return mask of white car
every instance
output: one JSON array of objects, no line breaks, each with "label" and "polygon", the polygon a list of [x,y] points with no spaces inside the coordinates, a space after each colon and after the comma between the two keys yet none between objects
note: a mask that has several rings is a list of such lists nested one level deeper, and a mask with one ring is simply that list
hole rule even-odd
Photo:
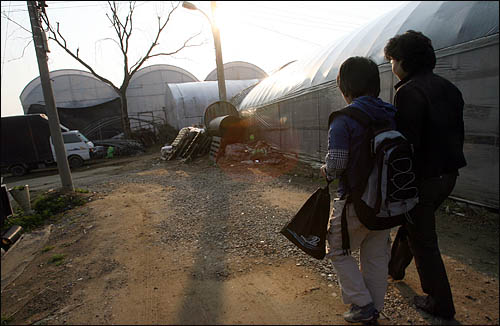
[{"label": "white car", "polygon": [[[68,162],[71,168],[77,168],[83,166],[84,161],[91,159],[90,155],[95,147],[93,143],[77,130],[72,130],[70,131],[62,132],[63,139],[67,157],[68,158]],[[54,160],[56,163],[57,161],[55,151],[52,140],[50,137],[50,143]]]}]

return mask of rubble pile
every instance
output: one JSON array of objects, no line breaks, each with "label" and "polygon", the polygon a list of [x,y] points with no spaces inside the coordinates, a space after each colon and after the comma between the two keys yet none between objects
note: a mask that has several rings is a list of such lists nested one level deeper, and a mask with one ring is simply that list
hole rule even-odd
[{"label": "rubble pile", "polygon": [[155,133],[151,130],[150,129],[142,128],[143,129],[134,130],[132,133],[131,137],[136,140],[143,144],[145,147],[149,147],[153,145],[157,142],[158,138]]},{"label": "rubble pile", "polygon": [[141,142],[131,139],[107,139],[103,140],[94,140],[93,142],[95,146],[100,146],[104,147],[104,152],[110,147],[114,147],[114,155],[119,156],[124,156],[129,155],[140,154],[145,152],[143,144]]},{"label": "rubble pile", "polygon": [[254,141],[247,143],[235,143],[226,145],[224,149],[224,156],[225,160],[230,161],[239,162],[243,164],[269,164],[274,165],[282,163],[284,159],[283,155],[268,144],[260,140],[258,141]]}]

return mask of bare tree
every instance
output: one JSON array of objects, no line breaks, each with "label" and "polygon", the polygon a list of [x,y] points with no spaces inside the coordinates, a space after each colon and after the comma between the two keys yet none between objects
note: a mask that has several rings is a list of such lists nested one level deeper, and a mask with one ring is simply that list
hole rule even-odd
[{"label": "bare tree", "polygon": [[42,18],[49,33],[49,39],[53,40],[71,56],[90,71],[96,78],[109,85],[114,89],[119,96],[121,101],[121,115],[123,131],[128,138],[131,134],[130,122],[128,115],[128,109],[126,93],[130,81],[132,77],[143,65],[148,59],[159,56],[170,56],[175,54],[188,47],[198,46],[202,44],[190,44],[191,41],[201,33],[200,32],[190,37],[179,47],[175,50],[170,52],[155,52],[156,48],[159,44],[159,38],[169,22],[173,13],[178,9],[180,2],[173,4],[166,18],[163,19],[157,14],[157,28],[155,37],[145,54],[137,60],[134,64],[130,65],[129,58],[129,52],[130,39],[134,29],[133,13],[136,7],[136,1],[128,1],[129,7],[125,17],[120,17],[118,11],[118,5],[116,1],[108,2],[110,13],[105,14],[115,30],[117,39],[113,39],[120,49],[123,56],[123,72],[124,74],[122,83],[119,88],[112,82],[98,73],[87,63],[79,57],[79,48],[74,51],[69,48],[66,39],[61,32],[59,23],[57,21],[55,29],[51,24],[45,10],[42,10]]}]

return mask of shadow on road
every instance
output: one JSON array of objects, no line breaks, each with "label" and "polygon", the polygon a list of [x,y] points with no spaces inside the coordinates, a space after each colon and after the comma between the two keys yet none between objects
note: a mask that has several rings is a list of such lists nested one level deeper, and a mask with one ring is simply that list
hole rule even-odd
[{"label": "shadow on road", "polygon": [[[213,187],[210,183],[213,177],[205,179],[188,178],[189,187],[196,196],[205,200],[197,200],[203,207],[198,207],[204,214],[188,217],[199,221],[199,238],[198,247],[191,270],[189,271],[190,277],[184,293],[184,298],[177,319],[179,324],[221,324],[220,318],[223,311],[223,282],[229,274],[224,248],[228,246],[228,236],[230,213],[230,194],[244,189],[244,184],[236,184],[228,179],[222,172],[217,187]],[[211,171],[207,173],[221,173],[218,171]]]}]

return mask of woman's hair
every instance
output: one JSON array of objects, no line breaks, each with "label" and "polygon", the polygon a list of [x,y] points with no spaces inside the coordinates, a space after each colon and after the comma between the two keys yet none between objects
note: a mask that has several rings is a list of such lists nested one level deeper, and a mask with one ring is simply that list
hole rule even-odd
[{"label": "woman's hair", "polygon": [[337,78],[337,83],[343,95],[351,97],[353,99],[362,96],[369,96],[378,97],[380,90],[380,79],[378,67],[370,58],[355,56],[357,57],[351,57],[344,61],[340,67]]},{"label": "woman's hair", "polygon": [[432,70],[434,69],[436,62],[436,58],[431,40],[420,32],[409,30],[402,35],[397,35],[389,40],[384,49],[385,58],[388,60],[394,59],[402,62],[402,67],[404,71],[411,74],[419,71]]}]

